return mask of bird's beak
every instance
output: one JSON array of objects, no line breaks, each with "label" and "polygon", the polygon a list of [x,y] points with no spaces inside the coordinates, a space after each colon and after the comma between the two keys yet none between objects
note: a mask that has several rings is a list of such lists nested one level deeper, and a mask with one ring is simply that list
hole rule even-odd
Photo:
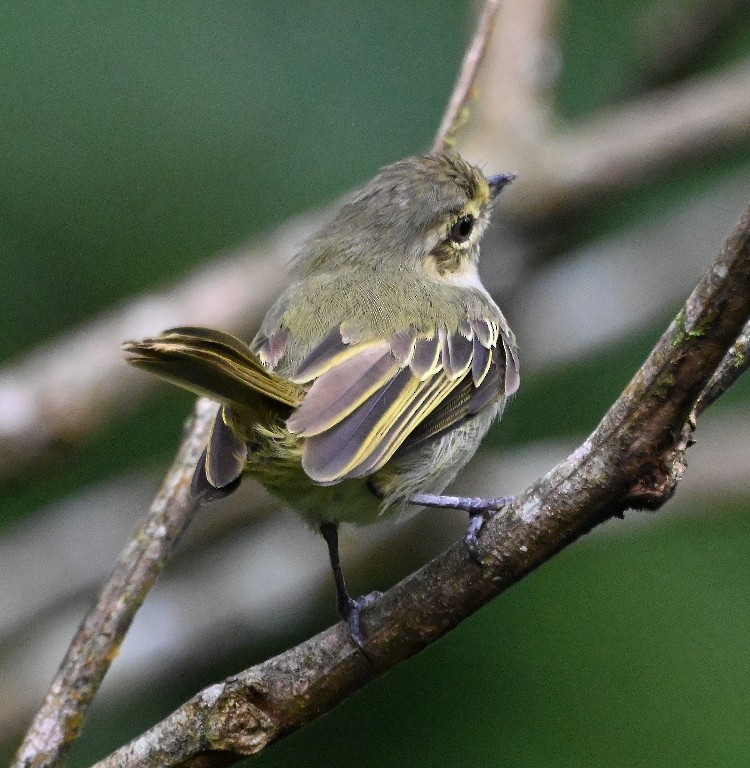
[{"label": "bird's beak", "polygon": [[497,197],[501,190],[516,179],[516,174],[510,173],[504,173],[488,177],[487,179],[490,190],[490,199],[493,200]]}]

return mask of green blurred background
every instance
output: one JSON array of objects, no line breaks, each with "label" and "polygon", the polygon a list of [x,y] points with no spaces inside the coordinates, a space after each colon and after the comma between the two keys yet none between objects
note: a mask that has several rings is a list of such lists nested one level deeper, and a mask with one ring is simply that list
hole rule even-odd
[{"label": "green blurred background", "polygon": [[[42,0],[0,3],[0,365],[134,295],[176,280],[213,254],[332,199],[369,177],[382,164],[429,147],[473,25],[474,6],[449,0],[217,2],[106,3]],[[677,494],[671,514],[607,524],[616,533],[588,537],[543,567],[442,641],[254,761],[261,765],[566,766],[743,765],[750,750],[749,499],[743,490],[730,489],[709,508]],[[0,488],[0,537],[47,504],[125,471],[164,472],[192,399],[163,389],[136,413],[112,418],[109,428]],[[557,94],[560,116],[575,120],[651,86],[642,53],[644,0],[570,0],[562,26],[564,65]],[[579,439],[593,427],[664,328],[662,321],[603,351],[530,377],[491,443],[504,449],[538,440]],[[734,147],[595,208],[559,232],[550,262],[568,245],[591,241],[685,202],[711,182],[750,172],[750,150]],[[138,733],[202,686],[284,648],[283,641],[170,677],[139,698],[96,710],[69,763],[83,767]],[[745,13],[692,66],[699,72],[750,53],[750,13]],[[748,387],[740,386],[722,407],[746,409]],[[10,757],[21,733],[0,734],[0,756]],[[394,579],[387,561],[376,566],[383,586]],[[10,584],[15,576],[0,565],[0,583]],[[332,620],[326,613],[310,632]]]}]

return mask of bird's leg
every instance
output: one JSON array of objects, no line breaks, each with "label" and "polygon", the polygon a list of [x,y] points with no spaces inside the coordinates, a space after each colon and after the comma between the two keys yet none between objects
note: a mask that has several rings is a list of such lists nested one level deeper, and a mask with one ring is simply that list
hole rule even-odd
[{"label": "bird's leg", "polygon": [[478,544],[477,537],[485,523],[489,519],[498,511],[514,501],[516,497],[500,497],[492,499],[487,499],[476,497],[462,497],[426,494],[414,494],[409,498],[409,502],[416,505],[437,508],[447,508],[463,510],[469,512],[469,522],[464,539],[465,544],[471,556],[477,563],[481,564],[478,552]]},{"label": "bird's leg", "polygon": [[371,604],[380,593],[375,592],[356,599],[351,597],[347,589],[340,561],[338,542],[338,527],[336,523],[324,522],[319,528],[328,546],[329,556],[334,578],[337,596],[337,610],[342,619],[346,621],[350,635],[356,644],[362,649],[363,641],[360,625],[360,613],[362,609]]}]

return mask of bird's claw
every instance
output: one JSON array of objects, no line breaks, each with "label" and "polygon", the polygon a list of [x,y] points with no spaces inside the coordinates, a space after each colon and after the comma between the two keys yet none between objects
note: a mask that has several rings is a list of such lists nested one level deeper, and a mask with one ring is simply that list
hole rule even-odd
[{"label": "bird's claw", "polygon": [[339,606],[339,612],[343,620],[346,622],[350,636],[357,646],[362,650],[364,646],[364,640],[361,630],[360,615],[362,610],[368,607],[375,602],[378,598],[382,597],[382,592],[375,591],[366,595],[356,598],[348,597],[345,603]]},{"label": "bird's claw", "polygon": [[496,513],[514,501],[515,497],[499,497],[495,499],[486,500],[486,504],[481,507],[471,511],[469,515],[469,521],[464,540],[465,545],[472,560],[479,566],[485,565],[479,553],[478,537],[486,522],[492,518]]}]

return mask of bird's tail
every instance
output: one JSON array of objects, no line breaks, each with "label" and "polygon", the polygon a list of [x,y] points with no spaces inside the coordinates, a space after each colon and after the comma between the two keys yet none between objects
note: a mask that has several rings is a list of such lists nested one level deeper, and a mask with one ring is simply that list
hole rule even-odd
[{"label": "bird's tail", "polygon": [[192,484],[192,492],[195,497],[207,501],[225,496],[237,487],[248,456],[248,436],[254,425],[271,423],[278,417],[285,418],[302,401],[303,389],[265,367],[248,346],[234,336],[211,329],[192,327],[181,327],[166,331],[156,337],[137,342],[129,341],[121,345],[128,362],[157,376],[199,395],[204,395],[222,404],[211,429],[206,447],[198,462]]},{"label": "bird's tail", "polygon": [[200,395],[206,396],[227,406],[255,409],[260,405],[268,406],[279,404],[294,408],[300,404],[303,393],[302,388],[265,367],[245,343],[230,334],[211,329],[196,327],[180,327],[165,331],[157,336],[139,341],[126,341],[122,346],[128,362],[174,384]]}]

